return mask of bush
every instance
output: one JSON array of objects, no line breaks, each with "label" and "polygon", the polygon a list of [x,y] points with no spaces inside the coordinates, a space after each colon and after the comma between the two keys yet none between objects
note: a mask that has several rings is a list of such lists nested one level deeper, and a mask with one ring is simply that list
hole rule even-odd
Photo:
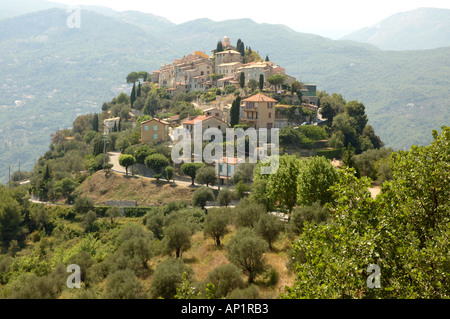
[{"label": "bush", "polygon": [[252,228],[255,226],[261,215],[261,214],[265,212],[265,208],[262,206],[253,202],[251,203],[248,198],[243,198],[240,202],[236,209],[237,210],[236,219],[236,223],[238,227],[248,227]]},{"label": "bush", "polygon": [[242,278],[242,271],[238,267],[233,264],[226,264],[215,268],[215,269],[208,274],[207,281],[208,283],[212,283],[214,286],[215,298],[219,299],[224,298],[235,289],[242,288],[244,287],[244,282]]},{"label": "bush", "polygon": [[177,292],[177,287],[182,283],[183,279],[183,273],[188,272],[188,278],[192,274],[192,270],[183,263],[182,260],[178,259],[169,258],[159,264],[156,269],[153,275],[151,283],[151,297],[156,298],[161,297],[165,299],[173,299]]},{"label": "bush", "polygon": [[248,287],[243,289],[239,288],[234,290],[228,295],[227,299],[261,299],[261,298],[258,287],[255,285],[251,285]]},{"label": "bush", "polygon": [[317,202],[310,206],[306,206],[298,207],[293,211],[291,219],[289,223],[291,231],[296,235],[303,233],[304,223],[307,222],[314,222],[318,224],[322,224],[327,222],[329,215],[327,208],[321,206],[319,202]]},{"label": "bush", "polygon": [[109,299],[141,299],[145,298],[142,286],[136,277],[132,270],[127,269],[125,270],[119,270],[109,275],[107,278],[106,290],[105,297]]}]

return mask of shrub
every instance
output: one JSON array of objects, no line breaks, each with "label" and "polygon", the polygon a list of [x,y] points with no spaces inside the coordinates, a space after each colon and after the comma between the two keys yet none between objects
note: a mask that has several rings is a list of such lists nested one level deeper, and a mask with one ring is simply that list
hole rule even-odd
[{"label": "shrub", "polygon": [[192,274],[192,270],[183,263],[182,260],[178,259],[169,258],[159,264],[156,269],[153,275],[151,283],[151,297],[156,298],[161,297],[165,299],[173,299],[177,292],[177,287],[182,283],[183,279],[183,273],[187,272],[188,278]]},{"label": "shrub", "polygon": [[119,270],[109,275],[107,278],[105,297],[109,299],[141,299],[145,297],[142,286],[136,277],[132,270],[127,269],[125,270]]},{"label": "shrub", "polygon": [[242,271],[238,267],[233,264],[226,264],[215,268],[214,270],[209,273],[207,278],[207,282],[213,284],[215,288],[215,298],[224,298],[235,289],[242,288],[244,287],[244,282],[242,278]]}]

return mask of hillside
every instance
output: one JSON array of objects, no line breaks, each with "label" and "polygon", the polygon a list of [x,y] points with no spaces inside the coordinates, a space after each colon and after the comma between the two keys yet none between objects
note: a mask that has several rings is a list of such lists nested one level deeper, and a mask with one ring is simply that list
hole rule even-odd
[{"label": "hillside", "polygon": [[[347,41],[336,41],[309,34],[298,33],[282,25],[259,24],[247,19],[232,20],[219,22],[203,19],[175,25],[161,17],[132,11],[117,13],[104,10],[107,15],[86,11],[81,11],[82,23],[80,29],[69,29],[66,24],[68,13],[61,9],[52,9],[0,21],[0,82],[0,119],[4,124],[0,129],[0,182],[7,182],[8,165],[12,165],[11,170],[16,171],[20,160],[22,170],[30,170],[36,160],[48,147],[50,134],[58,129],[70,127],[77,114],[99,112],[102,103],[111,99],[122,91],[131,89],[125,83],[125,77],[131,70],[150,72],[173,60],[199,49],[208,53],[225,34],[235,41],[240,38],[248,46],[285,68],[286,72],[305,82],[316,82],[319,90],[341,93],[347,101],[356,100],[364,102],[370,122],[386,144],[397,149],[407,149],[413,144],[426,144],[430,142],[429,132],[449,122],[450,48],[401,52],[383,51],[371,45]],[[100,13],[102,8],[91,8]]]},{"label": "hillside", "polygon": [[153,179],[134,177],[128,177],[118,174],[112,174],[107,176],[101,171],[99,171],[85,181],[79,186],[78,191],[82,194],[92,198],[97,205],[103,205],[110,200],[121,200],[136,201],[138,205],[145,206],[157,206],[166,204],[175,198],[179,201],[185,201],[191,204],[193,193],[198,188],[193,188],[185,186],[176,185],[165,181],[157,181]]},{"label": "hillside", "polygon": [[385,19],[374,25],[369,26],[343,37],[343,39],[372,44],[384,50],[419,50],[432,49],[450,46],[450,9],[426,8],[419,8],[420,9],[395,14]]}]

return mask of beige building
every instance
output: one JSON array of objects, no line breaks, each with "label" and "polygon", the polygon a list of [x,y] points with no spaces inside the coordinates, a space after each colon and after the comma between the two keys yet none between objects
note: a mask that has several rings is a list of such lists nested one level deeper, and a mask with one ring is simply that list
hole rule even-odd
[{"label": "beige building", "polygon": [[156,143],[168,141],[169,139],[169,129],[170,123],[155,118],[141,123],[141,141],[144,142],[156,142]]},{"label": "beige building", "polygon": [[212,116],[207,116],[203,115],[195,118],[191,120],[186,121],[182,123],[183,127],[183,128],[187,129],[192,135],[194,132],[194,125],[198,123],[201,123],[202,127],[202,134],[209,128],[216,128],[222,131],[223,134],[226,134],[226,130],[228,126],[228,124],[222,120],[214,117]]},{"label": "beige building", "polygon": [[274,128],[275,118],[275,106],[277,101],[261,93],[255,95],[243,100],[244,106],[241,107],[241,120],[246,123],[251,127],[256,129],[265,128],[270,129]]},{"label": "beige building", "polygon": [[243,59],[243,58],[240,52],[233,50],[228,50],[217,53],[216,52],[215,63],[215,74],[223,74],[219,72],[219,66],[224,64],[233,63],[242,63]]},{"label": "beige building", "polygon": [[204,112],[204,115],[210,117],[214,117],[220,120],[224,120],[224,113],[221,109],[216,107],[214,107],[206,109],[202,112]]}]

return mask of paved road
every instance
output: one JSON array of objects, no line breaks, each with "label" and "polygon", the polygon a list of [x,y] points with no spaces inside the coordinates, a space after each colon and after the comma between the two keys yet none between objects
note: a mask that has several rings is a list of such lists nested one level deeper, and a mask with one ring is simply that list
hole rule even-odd
[{"label": "paved road", "polygon": [[[112,170],[117,173],[125,175],[126,171],[124,167],[119,164],[119,158],[121,154],[120,152],[109,152],[108,154],[110,158],[110,163],[113,164]],[[177,185],[189,187],[192,183],[188,181],[185,181],[175,180],[175,184]],[[143,178],[155,180],[154,178],[146,177],[137,175],[135,175]],[[208,186],[213,189],[217,189],[217,186]],[[201,186],[196,184],[195,186],[197,187]],[[129,173],[131,171],[130,167],[129,169]]]}]

